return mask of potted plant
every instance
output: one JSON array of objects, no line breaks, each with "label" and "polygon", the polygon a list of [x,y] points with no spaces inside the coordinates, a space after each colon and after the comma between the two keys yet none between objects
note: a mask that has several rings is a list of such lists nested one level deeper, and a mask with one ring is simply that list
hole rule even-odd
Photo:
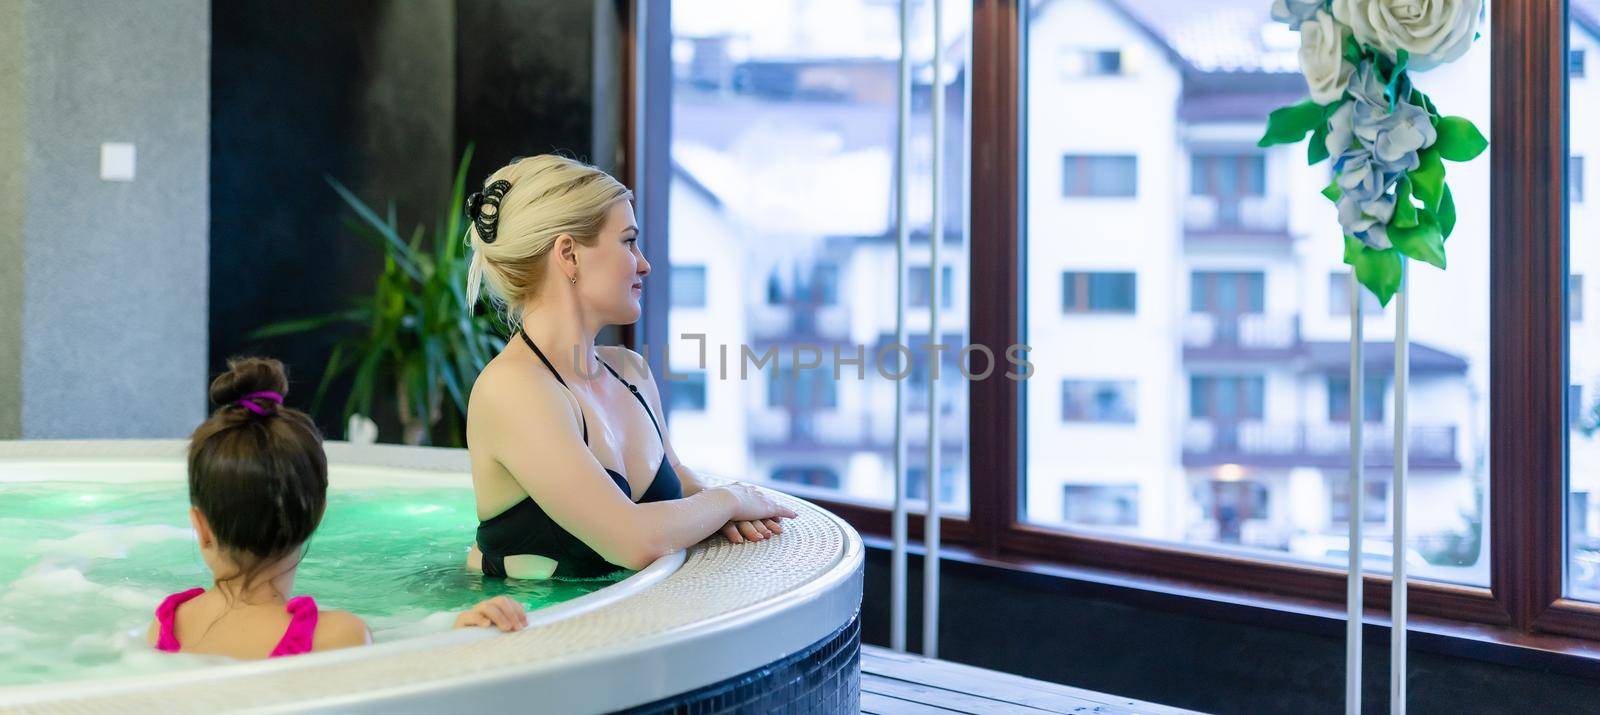
[{"label": "potted plant", "polygon": [[371,415],[377,391],[392,389],[404,443],[414,445],[437,444],[460,446],[464,444],[466,401],[470,387],[508,332],[498,313],[479,305],[468,305],[464,292],[470,258],[463,239],[466,226],[462,218],[466,174],[473,153],[470,144],[463,154],[454,177],[449,202],[430,232],[420,223],[404,238],[399,230],[393,201],[382,216],[332,176],[325,179],[355,214],[344,219],[349,230],[380,247],[385,264],[370,295],[355,299],[349,308],[324,315],[284,321],[262,327],[250,335],[256,339],[317,331],[340,324],[352,329],[333,347],[313,400],[313,410],[320,406],[335,378],[352,375],[350,390],[344,401],[340,422],[349,424],[353,414]]}]

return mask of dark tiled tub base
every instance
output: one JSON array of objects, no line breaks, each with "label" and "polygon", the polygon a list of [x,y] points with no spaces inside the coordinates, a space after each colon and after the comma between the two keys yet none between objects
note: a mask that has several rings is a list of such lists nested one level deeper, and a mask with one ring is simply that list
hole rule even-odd
[{"label": "dark tiled tub base", "polygon": [[858,613],[849,623],[803,650],[786,658],[715,684],[621,712],[640,715],[694,715],[718,713],[781,713],[803,715],[822,713],[854,713],[860,711],[860,634]]}]

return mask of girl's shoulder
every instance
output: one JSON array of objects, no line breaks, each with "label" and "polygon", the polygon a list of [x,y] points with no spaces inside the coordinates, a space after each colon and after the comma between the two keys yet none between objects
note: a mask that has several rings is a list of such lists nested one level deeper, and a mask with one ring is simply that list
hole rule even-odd
[{"label": "girl's shoulder", "polygon": [[370,644],[371,634],[367,624],[359,617],[347,611],[329,610],[320,610],[316,629],[313,639],[313,651],[321,651]]}]

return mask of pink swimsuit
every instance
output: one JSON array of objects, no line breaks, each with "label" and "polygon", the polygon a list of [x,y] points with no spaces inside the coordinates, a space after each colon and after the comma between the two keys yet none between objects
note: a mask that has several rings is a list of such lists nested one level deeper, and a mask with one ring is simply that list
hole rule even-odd
[{"label": "pink swimsuit", "polygon": [[[291,615],[291,621],[283,636],[269,657],[287,656],[311,652],[318,618],[318,609],[311,596],[298,596],[288,600],[284,609]],[[175,617],[177,609],[180,605],[204,593],[204,588],[195,588],[170,595],[157,608],[156,615],[158,634],[157,649],[166,652],[177,652],[181,649],[175,633]]]}]

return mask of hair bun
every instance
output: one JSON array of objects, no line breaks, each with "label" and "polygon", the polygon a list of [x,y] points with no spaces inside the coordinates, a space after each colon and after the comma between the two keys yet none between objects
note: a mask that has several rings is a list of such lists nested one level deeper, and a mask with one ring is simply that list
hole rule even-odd
[{"label": "hair bun", "polygon": [[209,387],[209,398],[214,405],[220,407],[235,403],[248,394],[265,391],[275,392],[287,396],[288,384],[286,371],[281,361],[270,358],[248,357],[235,357],[228,360],[228,371],[215,378]]}]

